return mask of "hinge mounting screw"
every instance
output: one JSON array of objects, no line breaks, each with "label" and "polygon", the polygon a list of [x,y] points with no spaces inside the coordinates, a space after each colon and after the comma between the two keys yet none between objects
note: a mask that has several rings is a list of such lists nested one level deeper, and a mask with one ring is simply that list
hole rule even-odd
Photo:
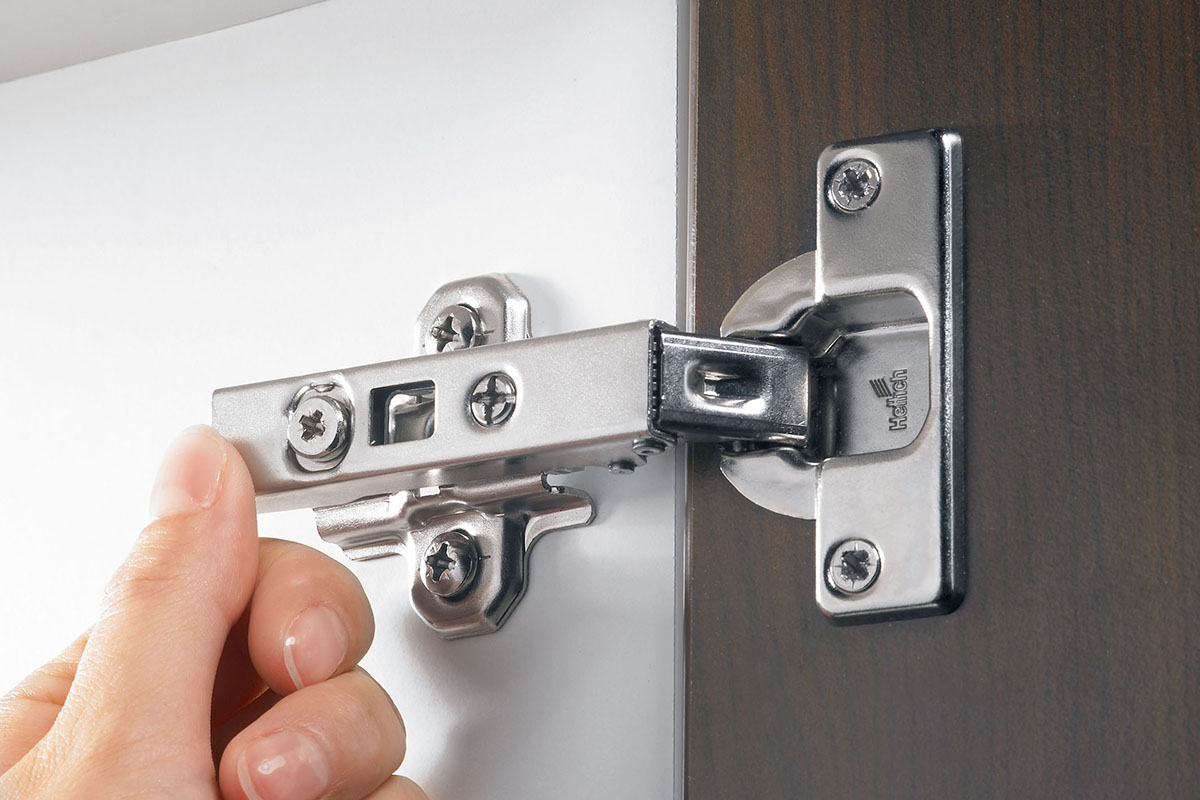
[{"label": "hinge mounting screw", "polygon": [[836,209],[845,213],[852,213],[860,211],[871,205],[876,198],[881,187],[881,175],[876,165],[866,159],[852,159],[843,163],[835,169],[828,180],[827,193],[830,202]]},{"label": "hinge mounting screw", "polygon": [[653,438],[642,438],[634,441],[632,448],[633,452],[638,456],[647,457],[660,454],[665,452],[667,445],[659,439]]},{"label": "hinge mounting screw", "polygon": [[426,351],[432,353],[446,352],[470,348],[482,343],[483,333],[479,317],[475,310],[467,306],[459,304],[446,307],[438,315],[427,333]]},{"label": "hinge mounting screw", "polygon": [[857,594],[866,591],[877,579],[881,566],[880,554],[874,544],[864,539],[848,539],[832,548],[827,562],[826,575],[827,581],[832,589],[844,594]]},{"label": "hinge mounting screw", "polygon": [[451,530],[436,536],[426,549],[422,569],[422,580],[426,587],[435,595],[446,598],[456,597],[469,588],[477,570],[478,556],[475,542],[465,531]]},{"label": "hinge mounting screw", "polygon": [[[312,462],[328,463],[340,460],[348,447],[350,435],[350,416],[348,408],[337,395],[336,387],[332,385],[310,387],[303,392],[289,411],[287,429],[288,445],[297,456]],[[319,469],[328,467],[312,467]]]},{"label": "hinge mounting screw", "polygon": [[510,376],[501,372],[495,372],[484,377],[476,383],[468,398],[469,411],[474,421],[484,427],[494,427],[504,424],[512,415],[515,409],[517,397],[515,384]]}]

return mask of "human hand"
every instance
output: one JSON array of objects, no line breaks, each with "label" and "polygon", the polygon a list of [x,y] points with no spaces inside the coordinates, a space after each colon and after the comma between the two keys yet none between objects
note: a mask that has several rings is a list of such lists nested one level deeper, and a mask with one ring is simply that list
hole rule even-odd
[{"label": "human hand", "polygon": [[360,800],[425,800],[424,793],[408,779],[391,776],[405,754],[405,730],[399,714],[384,690],[357,665],[373,640],[373,616],[361,587],[349,569],[308,547],[257,537],[253,488],[247,468],[235,449],[209,428],[188,430],[169,450],[152,493],[150,522],[106,589],[99,621],[60,656],[33,674],[0,701],[0,797],[64,800],[111,797],[247,800]]}]

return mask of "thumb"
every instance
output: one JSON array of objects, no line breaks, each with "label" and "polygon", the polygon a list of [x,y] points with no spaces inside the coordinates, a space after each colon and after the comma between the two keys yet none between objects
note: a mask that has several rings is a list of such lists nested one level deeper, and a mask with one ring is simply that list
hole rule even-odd
[{"label": "thumb", "polygon": [[118,729],[158,745],[193,743],[200,737],[207,748],[210,732],[210,708],[214,679],[225,640],[250,599],[259,564],[254,494],[249,472],[236,450],[209,427],[189,428],[172,444],[162,464],[151,496],[151,523],[141,532],[130,555],[117,571],[105,592],[102,617],[93,629],[59,720],[63,726],[100,724],[102,736]]}]

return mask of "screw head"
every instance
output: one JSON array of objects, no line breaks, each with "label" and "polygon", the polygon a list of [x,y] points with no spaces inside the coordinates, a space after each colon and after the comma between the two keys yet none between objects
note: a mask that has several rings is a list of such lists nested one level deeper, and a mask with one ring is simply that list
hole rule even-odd
[{"label": "screw head", "polygon": [[452,530],[436,536],[426,549],[422,566],[422,582],[429,591],[438,596],[446,598],[456,597],[468,589],[476,574],[478,563],[478,551],[472,536],[461,530]]},{"label": "screw head", "polygon": [[666,444],[659,439],[651,438],[645,438],[643,439],[635,440],[632,447],[634,453],[638,456],[647,457],[663,453],[666,449]]},{"label": "screw head", "polygon": [[881,563],[879,552],[872,543],[864,539],[848,539],[832,548],[827,564],[826,575],[827,581],[832,589],[844,594],[856,594],[866,591],[875,581],[880,573]]},{"label": "screw head", "polygon": [[470,348],[482,343],[483,333],[479,316],[475,310],[466,305],[452,305],[442,310],[426,335],[426,351],[432,353],[446,352]]},{"label": "screw head", "polygon": [[472,419],[478,424],[484,427],[492,427],[504,424],[512,415],[516,407],[517,395],[515,384],[511,377],[500,371],[488,375],[478,381],[469,395],[468,404]]},{"label": "screw head", "polygon": [[322,462],[336,460],[343,455],[349,442],[350,421],[348,408],[339,400],[327,393],[334,387],[313,387],[303,393],[289,413],[287,432],[287,440],[290,448],[298,455],[314,461]]},{"label": "screw head", "polygon": [[851,159],[841,164],[831,175],[828,182],[827,193],[830,203],[837,209],[846,213],[852,213],[860,211],[871,205],[878,195],[881,185],[881,177],[877,166],[866,159]]}]

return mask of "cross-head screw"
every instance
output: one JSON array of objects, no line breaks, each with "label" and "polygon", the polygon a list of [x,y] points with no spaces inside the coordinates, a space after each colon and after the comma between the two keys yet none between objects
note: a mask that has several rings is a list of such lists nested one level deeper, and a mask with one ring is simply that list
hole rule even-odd
[{"label": "cross-head screw", "polygon": [[834,170],[829,179],[827,187],[827,193],[830,203],[838,210],[847,213],[858,212],[870,206],[875,200],[881,188],[881,175],[876,165],[866,159],[852,159],[843,163]]},{"label": "cross-head screw", "polygon": [[879,552],[872,543],[864,539],[848,539],[835,546],[830,552],[826,573],[827,581],[832,589],[843,594],[856,594],[866,591],[875,581],[880,573],[881,563]]},{"label": "cross-head screw", "polygon": [[511,377],[502,372],[494,372],[480,379],[473,388],[468,399],[469,410],[472,418],[476,423],[484,427],[494,427],[504,424],[512,415],[516,407],[517,395],[515,384]]},{"label": "cross-head screw", "polygon": [[449,306],[439,313],[426,335],[426,351],[432,353],[446,352],[470,348],[482,343],[483,333],[480,320],[476,310],[462,304]]},{"label": "cross-head screw", "polygon": [[302,392],[288,414],[287,441],[290,448],[297,456],[308,462],[326,463],[338,460],[345,453],[350,437],[350,414],[347,405],[338,397],[339,393],[333,385],[310,386]]},{"label": "cross-head screw", "polygon": [[453,530],[437,535],[426,549],[421,570],[422,581],[428,590],[434,594],[447,599],[456,597],[467,590],[475,576],[478,565],[478,551],[474,539],[463,530]]}]

